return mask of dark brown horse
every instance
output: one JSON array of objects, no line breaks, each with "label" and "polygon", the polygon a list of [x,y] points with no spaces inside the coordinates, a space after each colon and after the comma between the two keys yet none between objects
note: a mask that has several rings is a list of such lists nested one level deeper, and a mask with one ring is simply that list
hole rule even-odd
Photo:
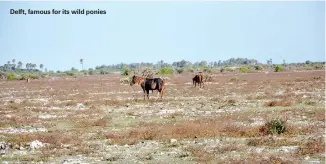
[{"label": "dark brown horse", "polygon": [[203,87],[204,89],[203,75],[194,75],[196,76],[192,79],[193,81],[193,85],[195,85],[195,88],[197,83],[200,85],[200,89],[203,83]]},{"label": "dark brown horse", "polygon": [[[160,94],[161,100],[164,94],[165,85],[165,81],[160,78],[154,78],[152,79],[146,79],[145,82],[145,88],[147,95],[147,99],[149,99],[149,90],[158,90],[158,91]],[[145,100],[145,95],[144,98]]]},{"label": "dark brown horse", "polygon": [[[131,79],[130,85],[133,86],[135,84],[140,85],[144,93],[144,101],[145,99],[145,92],[147,92],[147,96],[149,100],[149,89],[150,91],[151,89],[153,94],[153,90],[157,90],[161,93],[161,99],[164,93],[164,86],[165,82],[159,78],[155,78],[147,79],[145,77],[141,77],[133,75],[132,80]],[[157,82],[160,81],[159,83]]]}]

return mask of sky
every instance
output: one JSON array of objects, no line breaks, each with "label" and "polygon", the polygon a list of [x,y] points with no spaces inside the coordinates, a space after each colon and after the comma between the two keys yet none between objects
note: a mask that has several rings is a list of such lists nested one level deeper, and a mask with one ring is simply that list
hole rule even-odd
[{"label": "sky", "polygon": [[[0,2],[0,66],[13,59],[26,63],[44,64],[44,68],[51,70],[67,70],[73,67],[81,69],[79,59],[84,58],[84,68],[93,68],[97,65],[142,62],[151,62],[156,63],[161,60],[168,63],[176,61],[185,60],[193,62],[205,60],[209,62],[239,57],[256,59],[264,64],[268,59],[272,58],[274,63],[283,63],[284,59],[287,63],[311,61],[325,61],[325,2],[319,1],[314,2],[310,1],[286,2],[275,1],[267,2],[260,1],[240,2],[173,2],[168,2]],[[67,9],[106,10],[105,15],[21,15],[10,15],[10,9],[55,10]]]}]

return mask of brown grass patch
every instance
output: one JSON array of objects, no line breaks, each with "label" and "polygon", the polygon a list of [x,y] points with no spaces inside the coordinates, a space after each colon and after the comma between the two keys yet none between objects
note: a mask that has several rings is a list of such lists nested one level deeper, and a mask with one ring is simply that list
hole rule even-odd
[{"label": "brown grass patch", "polygon": [[172,123],[160,124],[143,123],[137,126],[142,128],[135,128],[128,132],[121,134],[107,135],[107,138],[113,140],[114,143],[121,144],[134,143],[143,140],[161,140],[166,141],[172,138],[178,139],[189,138],[214,137],[219,136],[242,137],[251,137],[259,135],[259,127],[244,127],[227,124],[219,120],[211,119],[205,119],[203,120],[185,121],[175,124]]},{"label": "brown grass patch", "polygon": [[208,152],[204,150],[204,147],[197,146],[195,147],[190,147],[186,148],[186,151],[191,153],[191,155],[194,159],[196,162],[201,163],[211,163],[214,159],[214,152]]},{"label": "brown grass patch", "polygon": [[325,141],[323,137],[319,137],[321,138],[313,139],[315,138],[310,138],[308,142],[306,143],[301,147],[300,146],[299,154],[304,155],[311,155],[319,153],[325,153]]},{"label": "brown grass patch", "polygon": [[283,100],[277,101],[273,100],[275,101],[266,102],[264,105],[264,106],[269,107],[280,106],[285,107],[292,106],[292,102],[288,100],[284,99]]},{"label": "brown grass patch", "polygon": [[55,132],[42,133],[26,134],[14,134],[6,135],[7,137],[5,140],[5,142],[9,143],[13,146],[18,145],[24,146],[29,142],[36,140],[38,140],[41,142],[45,143],[49,143],[51,148],[61,148],[61,144],[75,144],[81,142],[81,139],[79,134],[75,133],[64,133],[59,131],[55,131]]},{"label": "brown grass patch", "polygon": [[84,119],[77,121],[76,120],[75,127],[78,128],[88,128],[96,126],[103,127],[107,127],[109,122],[111,121],[111,118],[107,116],[97,119],[93,120],[89,119]]},{"label": "brown grass patch", "polygon": [[275,139],[271,137],[267,137],[269,138],[258,138],[248,139],[247,145],[250,146],[268,146],[272,147],[289,146],[296,146],[301,145],[301,142],[297,141],[291,141],[288,139]]}]

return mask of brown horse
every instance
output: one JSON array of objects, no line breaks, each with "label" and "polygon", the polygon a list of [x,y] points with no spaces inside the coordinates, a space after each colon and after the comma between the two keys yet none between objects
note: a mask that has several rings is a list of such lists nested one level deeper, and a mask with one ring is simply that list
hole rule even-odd
[{"label": "brown horse", "polygon": [[[140,85],[144,93],[144,101],[145,99],[145,90],[146,92],[145,87],[145,83],[146,79],[145,77],[135,76],[135,74],[132,78],[131,83],[130,81],[130,86],[133,86],[135,84]],[[152,92],[153,94],[153,89]]]},{"label": "brown horse", "polygon": [[[147,94],[147,98],[149,101],[149,90],[158,90],[158,91],[160,94],[161,100],[164,94],[165,85],[165,81],[160,78],[154,78],[152,79],[146,79],[145,84],[145,89]],[[145,100],[145,95],[144,98]]]},{"label": "brown horse", "polygon": [[195,88],[197,83],[200,85],[200,89],[202,84],[203,84],[203,88],[204,88],[203,75],[194,75],[196,76],[192,79],[193,81],[193,85],[195,85]]}]

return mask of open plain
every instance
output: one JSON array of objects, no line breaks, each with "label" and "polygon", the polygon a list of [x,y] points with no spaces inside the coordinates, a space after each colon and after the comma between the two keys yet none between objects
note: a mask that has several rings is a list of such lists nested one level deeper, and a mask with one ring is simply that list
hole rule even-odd
[{"label": "open plain", "polygon": [[[140,86],[131,86],[127,83],[120,83],[121,75],[86,76],[76,77],[51,77],[33,80],[29,83],[22,81],[0,81],[0,160],[4,163],[137,163],[325,163],[325,70],[313,71],[262,72],[242,74],[228,73],[221,73],[209,74],[213,80],[205,83],[204,88],[194,88],[191,81],[193,74],[167,75],[165,95],[162,100],[157,97],[157,90],[150,94],[150,100],[143,100],[143,94]],[[266,123],[272,120],[279,120],[283,121],[284,132],[279,134],[270,134],[266,128]]]}]

